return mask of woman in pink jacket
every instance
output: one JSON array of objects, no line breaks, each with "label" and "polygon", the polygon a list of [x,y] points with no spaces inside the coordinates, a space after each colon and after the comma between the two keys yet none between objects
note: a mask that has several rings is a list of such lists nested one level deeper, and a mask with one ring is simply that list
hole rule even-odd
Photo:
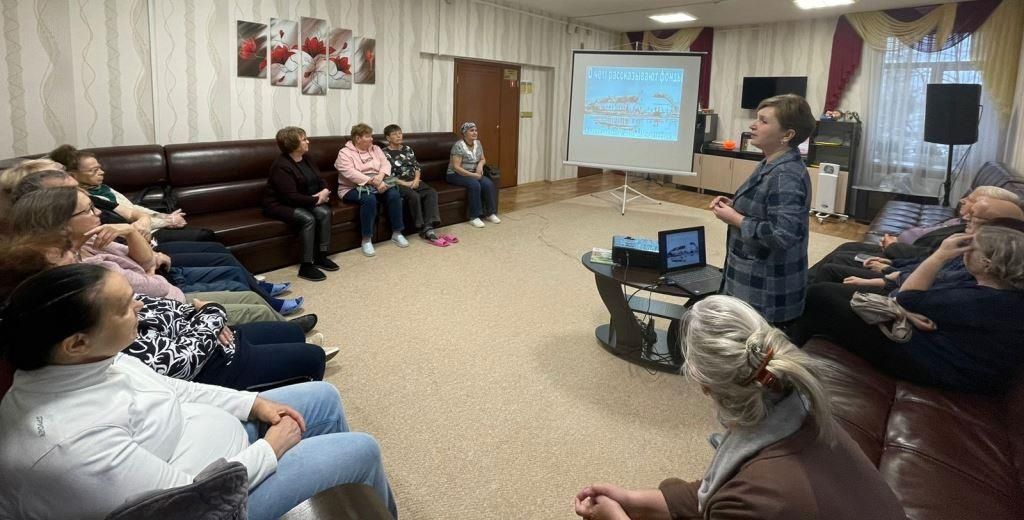
[{"label": "woman in pink jacket", "polygon": [[351,128],[351,138],[339,152],[334,167],[339,171],[338,184],[338,193],[342,200],[360,204],[360,223],[362,238],[362,253],[367,256],[375,256],[372,238],[378,203],[383,202],[386,206],[393,233],[391,239],[399,247],[408,247],[409,243],[401,232],[404,228],[401,197],[398,189],[394,188],[394,179],[391,175],[390,163],[380,147],[373,143],[372,128],[364,123],[359,123]]}]

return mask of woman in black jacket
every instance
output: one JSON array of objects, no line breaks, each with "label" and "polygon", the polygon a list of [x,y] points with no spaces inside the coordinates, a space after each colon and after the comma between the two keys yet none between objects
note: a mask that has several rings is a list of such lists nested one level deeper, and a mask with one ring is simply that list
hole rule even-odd
[{"label": "woman in black jacket", "polygon": [[303,129],[290,126],[277,131],[276,140],[282,154],[272,163],[263,202],[265,215],[298,227],[302,246],[302,262],[297,276],[312,281],[323,281],[326,277],[321,270],[337,271],[340,267],[328,258],[331,227],[330,193],[316,166],[305,155],[309,148],[307,136]]}]

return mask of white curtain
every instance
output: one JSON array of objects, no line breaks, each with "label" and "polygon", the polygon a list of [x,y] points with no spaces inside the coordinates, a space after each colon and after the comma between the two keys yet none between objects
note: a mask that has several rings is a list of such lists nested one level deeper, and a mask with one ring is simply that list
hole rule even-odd
[{"label": "white curtain", "polygon": [[[909,48],[895,38],[889,38],[886,51],[878,51],[865,46],[861,68],[873,76],[867,102],[868,110],[864,122],[864,136],[859,170],[855,185],[886,188],[900,192],[940,196],[947,166],[948,146],[924,142],[924,129],[926,90],[929,83],[982,83],[979,64],[971,60],[969,36],[955,47],[936,53],[923,53]],[[979,166],[986,161],[1000,158],[1004,129],[982,86],[982,113],[977,144],[954,146],[954,184],[950,196],[954,201],[965,189]]]}]

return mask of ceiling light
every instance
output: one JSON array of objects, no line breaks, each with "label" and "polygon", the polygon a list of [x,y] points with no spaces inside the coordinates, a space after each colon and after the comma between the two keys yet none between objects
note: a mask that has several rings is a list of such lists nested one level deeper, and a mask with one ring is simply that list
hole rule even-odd
[{"label": "ceiling light", "polygon": [[794,0],[794,2],[798,8],[806,10],[831,7],[845,5],[849,5],[855,3],[855,0]]},{"label": "ceiling light", "polygon": [[674,23],[694,21],[696,18],[689,14],[684,12],[678,12],[678,13],[655,15],[649,16],[649,18],[661,23]]}]

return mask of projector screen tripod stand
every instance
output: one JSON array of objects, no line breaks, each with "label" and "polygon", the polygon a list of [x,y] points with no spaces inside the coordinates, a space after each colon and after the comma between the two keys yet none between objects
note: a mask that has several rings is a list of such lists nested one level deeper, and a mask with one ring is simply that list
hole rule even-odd
[{"label": "projector screen tripod stand", "polygon": [[649,202],[660,205],[662,202],[642,193],[628,184],[630,171],[623,171],[623,185],[603,192],[592,194],[592,196],[599,196],[605,194],[611,194],[616,200],[615,205],[621,205],[620,213],[624,216],[627,203],[640,198],[644,199]]}]

